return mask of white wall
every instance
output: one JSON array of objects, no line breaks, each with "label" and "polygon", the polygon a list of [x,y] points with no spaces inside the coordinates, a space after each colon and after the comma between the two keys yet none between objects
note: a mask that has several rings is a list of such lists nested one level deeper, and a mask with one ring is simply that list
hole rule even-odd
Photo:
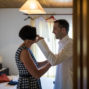
[{"label": "white wall", "polygon": [[10,73],[15,74],[17,73],[17,68],[15,62],[15,52],[17,48],[22,41],[19,39],[18,34],[19,31],[22,26],[26,24],[29,24],[30,22],[29,20],[25,21],[24,22],[24,18],[26,18],[26,16],[19,12],[18,9],[0,9],[0,56],[4,57],[3,58],[3,66],[5,67],[9,67],[10,71]]},{"label": "white wall", "polygon": [[[4,57],[3,58],[3,67],[9,67],[10,71],[10,74],[18,74],[17,68],[15,62],[15,54],[16,50],[19,45],[20,43],[21,45],[22,40],[20,40],[20,38],[18,36],[19,31],[23,25],[24,26],[25,24],[29,24],[30,22],[30,20],[28,20],[24,21],[24,19],[28,16],[21,14],[23,13],[19,12],[17,8],[13,9],[0,9],[0,56]],[[67,13],[65,14],[70,14],[72,13],[72,9],[70,9],[72,8],[68,9],[63,8],[65,9],[60,9],[56,8],[58,9],[46,9],[47,12],[52,13],[56,13],[56,12],[60,14],[63,13],[61,14]]]}]

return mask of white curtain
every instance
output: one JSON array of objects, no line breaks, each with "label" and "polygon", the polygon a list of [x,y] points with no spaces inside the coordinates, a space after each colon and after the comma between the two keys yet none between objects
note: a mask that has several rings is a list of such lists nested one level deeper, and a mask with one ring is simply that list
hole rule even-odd
[{"label": "white curtain", "polygon": [[[48,22],[44,19],[46,19],[46,17],[39,17],[34,20],[34,25],[32,25],[33,23],[33,22],[32,20],[30,24],[33,26],[35,26],[37,30],[37,34],[38,34],[43,37],[44,37],[44,38],[50,49],[54,54],[55,52],[56,54],[57,50],[56,46],[57,48],[56,43],[56,42],[53,32],[52,34],[53,26],[53,22]],[[40,50],[38,46],[35,44],[32,46],[32,50],[36,59],[38,60],[36,61],[40,61],[38,62],[46,60],[45,56],[43,54]],[[53,77],[55,76],[55,67],[51,67],[48,72],[44,74],[44,76]]]}]

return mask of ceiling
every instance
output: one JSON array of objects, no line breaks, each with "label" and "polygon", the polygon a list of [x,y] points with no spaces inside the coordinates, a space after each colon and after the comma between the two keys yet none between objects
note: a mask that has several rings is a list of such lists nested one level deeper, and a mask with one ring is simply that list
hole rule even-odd
[{"label": "ceiling", "polygon": [[[73,6],[73,0],[38,0],[39,2],[42,6],[42,7],[47,8],[72,8]],[[0,8],[20,8],[25,2],[26,1],[28,0],[0,0]],[[67,1],[68,1],[68,2],[67,3]]]}]

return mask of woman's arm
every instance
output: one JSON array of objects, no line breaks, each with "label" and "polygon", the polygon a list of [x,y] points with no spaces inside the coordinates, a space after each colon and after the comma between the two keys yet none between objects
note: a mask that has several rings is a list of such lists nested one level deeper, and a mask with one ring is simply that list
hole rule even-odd
[{"label": "woman's arm", "polygon": [[31,56],[28,51],[29,50],[24,49],[21,53],[20,58],[24,65],[26,67],[29,72],[29,74],[30,72],[32,76],[36,78],[40,78],[50,67],[51,66],[50,63],[46,63],[46,64],[39,68],[35,67],[37,66],[35,65],[33,60]]}]

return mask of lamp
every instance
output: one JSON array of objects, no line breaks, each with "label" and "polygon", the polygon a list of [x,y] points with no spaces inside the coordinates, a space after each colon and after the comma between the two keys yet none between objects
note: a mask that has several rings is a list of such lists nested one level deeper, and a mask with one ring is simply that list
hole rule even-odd
[{"label": "lamp", "polygon": [[19,10],[22,12],[23,12],[27,14],[45,14],[46,13],[40,4],[37,0],[27,0],[24,4]]}]

